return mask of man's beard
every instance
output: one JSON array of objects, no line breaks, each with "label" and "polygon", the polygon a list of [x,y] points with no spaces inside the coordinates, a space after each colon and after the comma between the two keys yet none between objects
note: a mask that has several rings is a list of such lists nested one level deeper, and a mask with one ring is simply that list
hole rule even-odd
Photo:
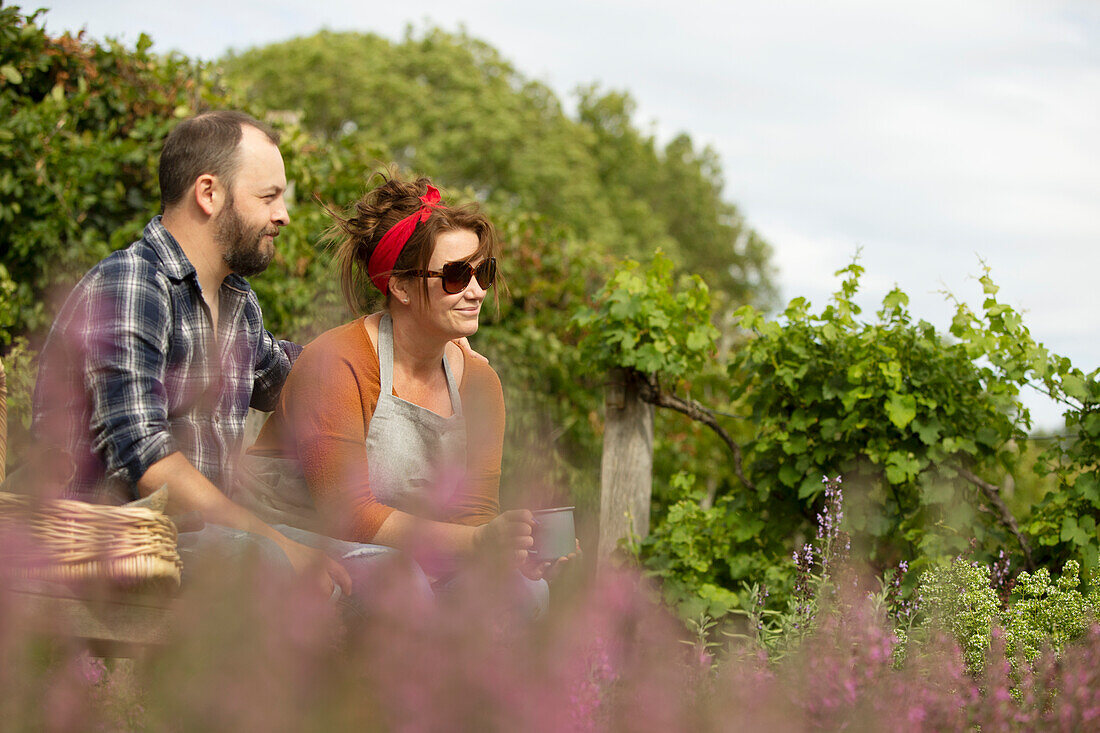
[{"label": "man's beard", "polygon": [[236,208],[231,195],[216,220],[215,239],[223,250],[223,260],[231,271],[243,277],[249,277],[263,272],[269,265],[274,253],[274,247],[267,249],[263,247],[262,240],[265,235],[275,235],[279,232],[277,227],[266,225],[258,230],[249,230]]}]

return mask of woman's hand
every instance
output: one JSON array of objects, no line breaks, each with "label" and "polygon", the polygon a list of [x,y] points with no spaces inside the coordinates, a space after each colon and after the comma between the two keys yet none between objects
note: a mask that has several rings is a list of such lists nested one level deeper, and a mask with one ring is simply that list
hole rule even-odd
[{"label": "woman's hand", "polygon": [[502,513],[489,522],[476,528],[473,537],[474,552],[484,552],[494,557],[507,559],[511,565],[522,566],[527,561],[528,551],[533,545],[532,529],[534,525],[534,517],[529,510],[510,510]]},{"label": "woman's hand", "polygon": [[562,571],[568,565],[581,557],[582,553],[579,540],[575,540],[576,544],[575,552],[554,561],[532,562],[526,563],[521,569],[524,575],[532,580],[545,579],[551,583]]}]

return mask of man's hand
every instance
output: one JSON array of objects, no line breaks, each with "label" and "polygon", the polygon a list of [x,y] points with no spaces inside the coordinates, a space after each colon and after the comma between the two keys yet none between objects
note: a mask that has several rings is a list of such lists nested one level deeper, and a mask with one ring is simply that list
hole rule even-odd
[{"label": "man's hand", "polygon": [[534,525],[534,517],[529,510],[510,510],[502,513],[489,522],[476,528],[473,540],[475,551],[483,551],[494,557],[506,558],[512,565],[521,566],[527,561],[528,551],[533,545],[532,529]]},{"label": "man's hand", "polygon": [[285,537],[277,542],[293,567],[301,575],[309,577],[315,580],[320,591],[326,595],[332,596],[335,587],[339,587],[344,595],[350,594],[352,586],[350,575],[341,565],[321,551],[293,541]]},{"label": "man's hand", "polygon": [[351,579],[345,569],[322,552],[291,540],[227,497],[192,465],[182,454],[176,452],[153,464],[138,482],[139,494],[146,496],[163,486],[167,486],[169,495],[168,512],[174,514],[197,510],[206,522],[231,527],[264,536],[276,542],[285,553],[293,568],[299,573],[313,573],[320,589],[331,596],[335,585],[348,594],[351,589]]}]

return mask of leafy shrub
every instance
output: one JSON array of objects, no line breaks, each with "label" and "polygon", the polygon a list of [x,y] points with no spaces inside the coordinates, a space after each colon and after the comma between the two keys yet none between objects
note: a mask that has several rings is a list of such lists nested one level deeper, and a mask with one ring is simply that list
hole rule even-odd
[{"label": "leafy shrub", "polygon": [[1076,556],[1083,558],[1086,572],[1094,574],[1100,566],[1100,535],[1097,530],[1100,519],[1100,382],[1097,370],[1085,375],[1065,362],[1062,366],[1061,374],[1048,377],[1048,386],[1052,394],[1067,405],[1065,414],[1068,436],[1054,442],[1039,460],[1040,469],[1056,477],[1057,487],[1044,496],[1029,518],[1027,529],[1043,553],[1043,561],[1054,566]]},{"label": "leafy shrub", "polygon": [[664,596],[683,618],[693,618],[704,615],[718,620],[736,609],[748,606],[753,600],[749,591],[735,592],[729,589],[740,587],[750,579],[774,588],[784,588],[792,582],[789,570],[752,551],[751,542],[761,528],[762,521],[757,517],[739,512],[727,496],[711,508],[701,507],[702,493],[694,489],[695,477],[687,473],[673,476],[671,489],[681,497],[670,504],[661,522],[656,525],[649,536],[637,542],[632,550],[642,561],[647,574],[660,580]]},{"label": "leafy shrub", "polygon": [[912,554],[930,557],[954,554],[966,548],[966,538],[974,536],[990,546],[1002,546],[1012,539],[1004,525],[985,520],[992,514],[977,510],[986,500],[961,472],[988,474],[1016,464],[1015,442],[1025,438],[1026,412],[1017,399],[1019,384],[980,362],[989,355],[943,335],[927,322],[915,322],[907,309],[908,297],[898,289],[886,294],[876,322],[860,320],[860,307],[853,301],[864,268],[854,263],[838,273],[845,278],[830,304],[815,315],[804,298],[793,299],[779,321],[768,320],[749,306],[740,310],[742,326],[755,334],[729,372],[734,386],[751,410],[758,430],[748,449],[751,474],[759,494],[774,516],[788,518],[782,534],[791,535],[823,490],[815,469],[846,474],[850,491],[858,491],[849,511],[853,536],[874,562]]},{"label": "leafy shrub", "polygon": [[959,557],[953,560],[948,566],[927,572],[922,578],[919,591],[924,617],[923,625],[944,628],[959,642],[968,671],[981,672],[991,644],[993,627],[999,611],[999,603],[995,592],[990,584],[990,572],[988,567]]},{"label": "leafy shrub", "polygon": [[631,369],[646,375],[660,375],[673,381],[700,372],[707,357],[714,352],[718,331],[710,322],[709,289],[698,275],[682,276],[674,287],[672,261],[659,250],[645,268],[633,260],[624,260],[597,295],[595,308],[581,307],[574,315],[573,324],[583,332],[579,345],[589,369],[602,374],[613,368]]},{"label": "leafy shrub", "polygon": [[[990,567],[960,555],[948,563],[935,564],[923,573],[917,586],[907,594],[902,585],[909,563],[904,561],[883,576],[878,594],[864,593],[871,602],[866,611],[876,616],[884,628],[892,627],[891,653],[898,666],[923,653],[944,634],[958,645],[964,667],[971,674],[979,677],[989,664],[1008,665],[1012,672],[1012,693],[1019,701],[1022,688],[1032,680],[1039,659],[1061,657],[1070,642],[1081,639],[1097,620],[1097,592],[1087,598],[1079,591],[1079,563],[1069,560],[1055,582],[1045,568],[1033,573],[1023,572],[1010,584],[1002,567],[995,574]],[[847,564],[847,537],[840,524],[845,516],[840,479],[823,480],[828,501],[817,517],[817,537],[792,554],[796,576],[795,587],[783,610],[768,610],[765,605],[767,590],[754,588],[752,594],[755,604],[751,609],[736,611],[749,618],[751,634],[727,633],[731,638],[751,640],[773,660],[789,655],[821,626],[853,611],[854,576]],[[1013,592],[1002,601],[994,585],[1012,586]]]},{"label": "leafy shrub", "polygon": [[1000,620],[1005,632],[1005,654],[1016,669],[1020,660],[1029,665],[1034,664],[1044,650],[1049,650],[1060,656],[1068,642],[1082,637],[1096,620],[1097,603],[1095,593],[1087,600],[1079,590],[1079,564],[1072,560],[1066,563],[1060,576],[1053,584],[1047,568],[1041,568],[1034,573],[1021,572],[1016,580],[1016,600],[1001,613]]},{"label": "leafy shrub", "polygon": [[1043,568],[1034,573],[1019,573],[1012,597],[1002,604],[990,584],[990,567],[958,557],[949,564],[932,567],[922,577],[919,590],[921,620],[912,634],[900,633],[905,654],[921,654],[921,645],[936,631],[946,631],[959,644],[967,671],[976,676],[988,669],[1008,669],[1008,689],[1015,700],[1025,703],[1029,685],[1039,684],[1037,677],[1043,666],[1063,656],[1071,643],[1084,639],[1097,620],[1096,597],[1086,599],[1079,590],[1079,565],[1075,560],[1067,562],[1060,577],[1052,583],[1049,571]]}]

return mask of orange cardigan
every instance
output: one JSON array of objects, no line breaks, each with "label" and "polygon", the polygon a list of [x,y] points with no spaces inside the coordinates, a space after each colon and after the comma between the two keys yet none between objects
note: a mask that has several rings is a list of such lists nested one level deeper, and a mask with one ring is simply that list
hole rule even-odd
[{"label": "orange cardigan", "polygon": [[[380,391],[379,358],[361,318],[323,333],[302,351],[286,382],[273,415],[267,421],[249,454],[298,459],[308,487],[321,514],[331,521],[339,538],[369,543],[393,509],[379,502],[369,487],[365,440]],[[447,521],[469,525],[485,524],[499,513],[499,486],[505,415],[502,386],[494,370],[485,362],[464,357],[464,370],[459,388],[468,434],[467,481],[450,505],[454,508]]]}]

